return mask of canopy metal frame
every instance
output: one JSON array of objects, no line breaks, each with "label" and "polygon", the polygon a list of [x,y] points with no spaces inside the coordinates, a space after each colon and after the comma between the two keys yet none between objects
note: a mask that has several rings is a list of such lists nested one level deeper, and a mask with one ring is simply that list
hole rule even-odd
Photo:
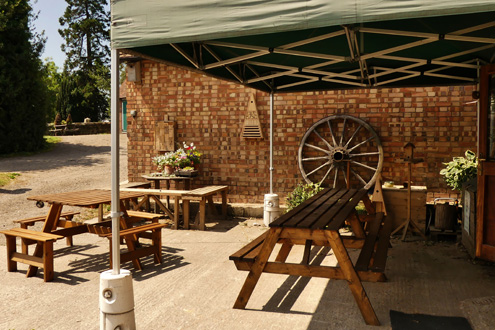
[{"label": "canopy metal frame", "polygon": [[[466,61],[466,55],[475,55],[479,52],[486,51],[493,53],[495,38],[487,37],[486,30],[495,27],[495,22],[489,22],[442,34],[428,33],[420,31],[375,28],[360,26],[342,26],[336,31],[309,38],[298,40],[272,48],[265,46],[219,40],[215,40],[169,45],[195,69],[216,76],[214,71],[223,68],[229,72],[231,80],[258,89],[255,85],[261,82],[264,90],[276,92],[292,91],[300,86],[302,90],[310,89],[313,82],[325,82],[336,84],[342,89],[357,88],[370,88],[390,85],[399,81],[406,81],[419,76],[444,79],[446,84],[473,84],[477,82],[478,65],[486,63],[484,59],[472,58]],[[414,56],[416,49],[444,41],[450,41],[463,44],[463,49],[433,58],[420,57],[421,51],[417,52],[418,56]],[[403,43],[368,53],[363,52],[363,45],[371,34],[385,38],[400,37]],[[271,55],[280,55],[310,59],[314,64],[302,66],[296,66],[281,64],[271,60]],[[333,43],[341,45],[343,40],[339,38],[345,37],[349,54],[345,56],[328,51]],[[328,47],[323,47],[319,53],[302,50],[303,46],[313,45],[318,42],[325,42]],[[444,71],[452,68],[460,69],[455,74]],[[290,78],[291,82],[281,83],[280,78]],[[370,64],[375,60],[385,65]],[[157,56],[166,60],[167,56]],[[225,54],[234,54],[227,58]],[[352,69],[343,69],[343,67],[352,67]],[[132,49],[126,52],[135,53]],[[408,56],[403,55],[406,49]]]}]

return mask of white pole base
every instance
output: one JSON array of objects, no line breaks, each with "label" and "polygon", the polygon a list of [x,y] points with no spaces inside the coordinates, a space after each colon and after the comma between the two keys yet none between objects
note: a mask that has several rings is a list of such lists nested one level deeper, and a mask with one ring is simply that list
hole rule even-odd
[{"label": "white pole base", "polygon": [[131,272],[122,268],[119,274],[114,275],[112,270],[103,272],[100,276],[100,289],[99,293],[100,311],[100,330],[136,330],[134,311],[134,302],[132,280]]},{"label": "white pole base", "polygon": [[264,225],[267,226],[277,218],[280,216],[281,212],[279,206],[279,196],[276,194],[265,194],[264,197]]}]

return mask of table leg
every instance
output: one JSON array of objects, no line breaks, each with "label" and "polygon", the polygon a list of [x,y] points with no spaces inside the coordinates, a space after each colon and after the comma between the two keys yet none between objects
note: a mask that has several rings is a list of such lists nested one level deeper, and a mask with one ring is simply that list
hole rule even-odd
[{"label": "table leg", "polygon": [[222,214],[225,219],[227,218],[227,190],[223,190],[222,192],[221,190],[222,207]]},{"label": "table leg", "polygon": [[336,257],[345,278],[346,279],[357,304],[367,325],[381,325],[368,298],[360,279],[356,272],[342,241],[341,237],[337,231],[333,231],[325,230],[325,234]]},{"label": "table leg", "polygon": [[257,257],[254,262],[241,290],[233,307],[233,308],[238,309],[244,309],[263,271],[276,243],[277,243],[279,237],[282,230],[282,228],[270,228],[269,232]]},{"label": "table leg", "polygon": [[284,242],[281,247],[277,256],[275,260],[277,262],[285,262],[291,250],[292,250],[293,244],[287,243],[289,242]]},{"label": "table leg", "polygon": [[[165,183],[166,190],[170,190],[170,181],[168,180],[166,180]],[[166,198],[166,204],[167,208],[170,208],[170,198],[168,195]]]},{"label": "table leg", "polygon": [[175,196],[174,199],[174,211],[173,218],[175,229],[178,229],[179,227],[179,202],[180,198],[179,196]]}]

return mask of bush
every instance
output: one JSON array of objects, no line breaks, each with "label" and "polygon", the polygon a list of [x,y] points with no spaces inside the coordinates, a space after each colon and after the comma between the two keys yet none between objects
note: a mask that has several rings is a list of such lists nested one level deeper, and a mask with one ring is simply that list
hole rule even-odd
[{"label": "bush", "polygon": [[316,194],[323,189],[319,184],[311,183],[307,184],[303,184],[299,183],[296,187],[291,193],[289,193],[286,199],[287,211],[289,211],[296,207],[308,199]]},{"label": "bush", "polygon": [[440,174],[444,176],[447,184],[449,186],[454,190],[462,190],[462,184],[473,178],[477,176],[477,170],[478,162],[475,153],[469,150],[465,151],[465,157],[454,157],[452,161],[448,163],[442,163],[448,166],[441,170]]}]

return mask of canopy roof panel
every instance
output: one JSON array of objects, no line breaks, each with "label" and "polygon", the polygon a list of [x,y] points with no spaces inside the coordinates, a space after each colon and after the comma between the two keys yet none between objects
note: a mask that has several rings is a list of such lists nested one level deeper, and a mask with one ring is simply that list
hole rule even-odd
[{"label": "canopy roof panel", "polygon": [[267,91],[290,92],[290,91],[395,86],[470,84],[476,82],[478,65],[495,61],[495,1],[403,1],[377,0],[347,1],[311,0],[307,1],[285,0],[272,1],[234,0],[211,1],[197,0],[192,3],[184,1],[133,0],[121,1],[112,1],[112,47],[137,55],[163,61]]}]

